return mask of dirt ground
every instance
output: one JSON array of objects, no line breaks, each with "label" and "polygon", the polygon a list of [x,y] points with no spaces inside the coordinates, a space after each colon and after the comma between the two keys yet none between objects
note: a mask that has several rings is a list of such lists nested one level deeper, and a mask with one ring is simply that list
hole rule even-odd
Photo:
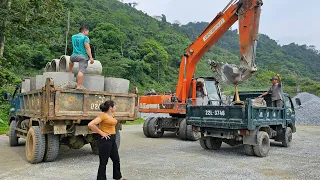
[{"label": "dirt ground", "polygon": [[[125,125],[121,133],[121,144],[120,148],[121,168],[123,176],[131,180],[161,179],[207,179],[309,179],[320,179],[320,126],[297,126],[297,133],[293,133],[293,145],[289,148],[281,147],[279,143],[273,143],[268,157],[262,158],[246,156],[244,152],[243,146],[230,147],[229,145],[223,144],[221,149],[217,151],[203,150],[198,142],[183,141],[176,138],[174,134],[170,133],[166,133],[163,138],[158,139],[146,138],[143,134],[142,129],[142,125]],[[99,162],[98,156],[92,154],[89,144],[78,150],[72,150],[65,146],[61,146],[60,153],[55,161],[50,163],[30,164],[25,160],[25,153],[24,140],[19,140],[21,146],[13,147],[8,146],[8,136],[0,135],[0,180],[46,180],[50,179],[55,180],[95,180]],[[108,179],[112,179],[112,160],[107,166],[108,175]]]}]

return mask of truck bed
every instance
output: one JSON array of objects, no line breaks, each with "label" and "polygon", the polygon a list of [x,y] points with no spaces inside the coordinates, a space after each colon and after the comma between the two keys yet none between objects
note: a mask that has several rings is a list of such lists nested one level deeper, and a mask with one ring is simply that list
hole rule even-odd
[{"label": "truck bed", "polygon": [[110,93],[103,91],[80,90],[55,88],[46,85],[43,89],[22,93],[17,95],[18,97],[16,108],[16,114],[20,116],[39,118],[46,121],[49,120],[76,120],[80,122],[82,120],[92,120],[101,112],[99,108],[100,104],[110,99],[115,102],[116,108],[115,118],[119,120],[135,120],[137,117],[137,111],[136,107],[137,103],[137,94],[124,94]]},{"label": "truck bed", "polygon": [[264,107],[257,107],[253,106],[251,100],[249,99],[246,101],[248,102],[246,106],[241,105],[219,106],[187,106],[187,124],[195,126],[202,127],[226,129],[243,129],[254,130],[256,127],[266,125],[277,125],[281,124],[285,125],[287,122],[284,108]]}]

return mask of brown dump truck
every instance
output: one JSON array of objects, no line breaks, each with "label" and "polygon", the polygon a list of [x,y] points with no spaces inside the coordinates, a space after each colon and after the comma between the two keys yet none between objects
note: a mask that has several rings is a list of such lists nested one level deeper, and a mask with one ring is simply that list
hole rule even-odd
[{"label": "brown dump truck", "polygon": [[11,99],[9,93],[5,93],[4,98],[10,101],[10,111],[9,122],[10,126],[9,137],[10,146],[14,146],[18,145],[18,139],[22,138],[26,139],[26,158],[28,162],[33,163],[52,161],[56,158],[59,152],[60,145],[66,145],[73,149],[78,149],[82,147],[86,144],[90,143],[93,153],[98,154],[95,136],[87,126],[89,122],[97,116],[100,112],[99,105],[109,99],[114,101],[117,107],[117,111],[114,116],[119,122],[117,128],[117,145],[120,146],[120,136],[119,129],[121,129],[121,124],[127,121],[132,121],[137,119],[137,93],[120,94],[116,93],[110,93],[103,91],[97,91],[55,88],[53,79],[47,78],[44,87],[41,89],[21,93],[21,84],[17,87]]}]

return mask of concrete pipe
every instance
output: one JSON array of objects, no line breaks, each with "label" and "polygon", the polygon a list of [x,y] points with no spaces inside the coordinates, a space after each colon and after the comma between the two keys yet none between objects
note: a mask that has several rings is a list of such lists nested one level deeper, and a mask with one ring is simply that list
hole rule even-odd
[{"label": "concrete pipe", "polygon": [[120,93],[127,94],[129,90],[130,81],[126,79],[110,77],[106,77],[105,79],[104,88],[105,91],[111,93]]},{"label": "concrete pipe", "polygon": [[51,62],[48,62],[45,67],[45,72],[53,72],[51,65]]},{"label": "concrete pipe", "polygon": [[32,77],[31,80],[31,91],[33,90],[37,90],[42,88],[43,86],[42,87],[43,83],[43,75],[36,75],[36,77]]},{"label": "concrete pipe", "polygon": [[61,84],[66,82],[69,81],[73,81],[74,75],[72,73],[62,72],[46,72],[44,73],[43,74],[43,81],[42,86],[44,86],[47,78],[52,78],[54,81],[54,86],[57,87]]},{"label": "concrete pipe", "polygon": [[[96,60],[95,59],[93,64],[90,64],[90,62],[88,62],[88,66],[85,71],[84,74],[97,75],[101,75],[102,71],[102,66],[100,61]],[[69,70],[70,56],[61,56],[59,64],[59,72],[68,72]],[[77,62],[75,62],[72,71],[76,76],[79,70],[79,63]]]},{"label": "concrete pipe", "polygon": [[24,92],[29,92],[30,90],[31,85],[31,81],[30,78],[26,78],[22,80],[21,90],[22,94]]},{"label": "concrete pipe", "polygon": [[104,77],[99,75],[84,75],[83,84],[84,87],[88,90],[100,91],[104,91]]},{"label": "concrete pipe", "polygon": [[51,62],[51,68],[53,72],[59,72],[59,63],[60,59],[53,59]]}]

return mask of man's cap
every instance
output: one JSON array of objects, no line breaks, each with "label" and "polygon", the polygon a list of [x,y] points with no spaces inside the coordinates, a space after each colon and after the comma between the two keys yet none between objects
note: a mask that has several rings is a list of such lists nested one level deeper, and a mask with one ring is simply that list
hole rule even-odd
[{"label": "man's cap", "polygon": [[273,77],[269,80],[273,81],[271,80],[278,80],[278,78],[274,77]]}]

